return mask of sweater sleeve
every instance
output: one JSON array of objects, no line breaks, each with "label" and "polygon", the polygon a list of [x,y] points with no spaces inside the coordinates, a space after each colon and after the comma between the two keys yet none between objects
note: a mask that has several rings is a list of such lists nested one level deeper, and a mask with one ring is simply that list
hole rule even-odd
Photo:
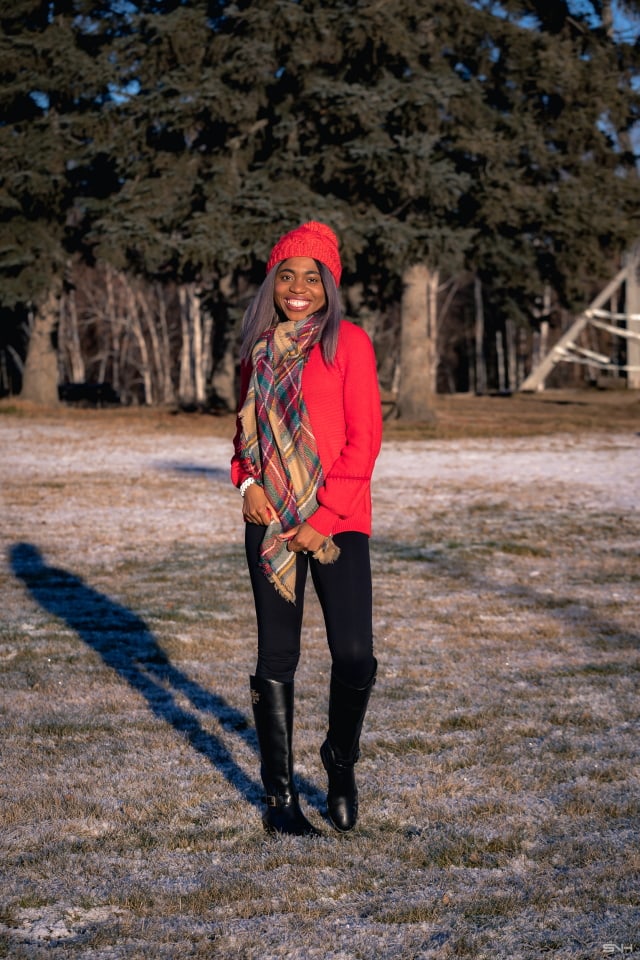
[{"label": "sweater sleeve", "polygon": [[252,369],[250,361],[242,361],[240,371],[240,389],[238,407],[238,415],[236,419],[236,430],[234,438],[234,452],[231,462],[231,481],[236,487],[240,487],[243,481],[250,476],[242,466],[240,460],[240,440],[242,429],[242,424],[240,418],[239,413],[244,403],[250,382]]},{"label": "sweater sleeve", "polygon": [[382,433],[382,414],[375,356],[372,344],[366,332],[352,325],[347,325],[349,332],[339,361],[343,369],[343,393],[345,441],[340,453],[326,474],[323,485],[317,491],[318,508],[309,519],[310,526],[327,536],[331,533],[337,518],[348,518],[358,507],[362,498],[368,494],[375,461],[380,449]]}]

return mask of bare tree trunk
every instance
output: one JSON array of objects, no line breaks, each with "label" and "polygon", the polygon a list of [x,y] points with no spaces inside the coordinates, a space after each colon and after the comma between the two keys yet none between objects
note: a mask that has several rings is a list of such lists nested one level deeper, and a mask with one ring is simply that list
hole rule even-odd
[{"label": "bare tree trunk", "polygon": [[127,303],[128,325],[138,346],[140,362],[140,372],[142,376],[144,388],[144,405],[154,405],[154,395],[152,371],[148,348],[139,314],[137,297],[124,276],[122,276],[123,288]]},{"label": "bare tree trunk", "polygon": [[505,331],[507,362],[508,384],[510,391],[517,390],[519,384],[517,364],[517,356],[516,337],[513,320],[507,319],[505,322]]},{"label": "bare tree trunk", "polygon": [[107,357],[103,351],[100,355],[98,370],[98,382],[104,382],[106,377]]},{"label": "bare tree trunk", "polygon": [[529,349],[527,333],[524,327],[519,327],[517,334],[517,369],[516,382],[518,390],[526,378],[527,364]]},{"label": "bare tree trunk", "polygon": [[[170,357],[168,351],[168,335],[161,339],[158,330],[154,314],[144,290],[139,285],[136,290],[136,299],[140,314],[144,317],[150,342],[153,359],[153,395],[160,398],[162,403],[172,403],[174,398],[170,374]],[[158,291],[158,304],[162,303],[161,313],[166,332],[166,315],[161,287]]]},{"label": "bare tree trunk", "polygon": [[437,374],[439,362],[438,343],[439,320],[438,309],[438,297],[440,277],[439,270],[430,271],[427,287],[427,323],[429,392],[433,398],[437,392]]},{"label": "bare tree trunk", "polygon": [[148,350],[146,342],[138,314],[136,312],[131,318],[131,331],[138,345],[140,356],[140,365],[144,388],[144,405],[153,405],[154,401],[153,381]]},{"label": "bare tree trunk", "polygon": [[190,306],[188,292],[185,285],[180,285],[178,290],[180,309],[181,330],[182,338],[180,358],[180,371],[178,393],[180,402],[189,405],[195,402],[195,390],[193,377],[191,337],[189,311]]},{"label": "bare tree trunk", "polygon": [[195,283],[190,283],[179,286],[179,294],[182,340],[180,360],[180,374],[179,397],[182,404],[205,406],[207,401],[207,387],[212,365],[212,349],[213,317],[207,313],[203,315],[199,293]]},{"label": "bare tree trunk", "polygon": [[194,284],[188,284],[189,312],[191,323],[191,330],[194,379],[196,404],[200,406],[204,405],[206,398],[206,384],[203,365],[204,361],[201,303]]},{"label": "bare tree trunk", "polygon": [[611,0],[602,0],[601,5],[601,11],[602,25],[610,42],[615,42],[614,27],[613,12]]},{"label": "bare tree trunk", "polygon": [[203,402],[207,401],[208,386],[211,380],[214,364],[213,359],[213,348],[214,318],[210,310],[205,310],[202,314],[202,365],[203,369],[202,373],[204,384]]},{"label": "bare tree trunk", "polygon": [[484,312],[482,292],[482,284],[480,278],[476,276],[474,280],[475,320],[475,391],[478,395],[487,393],[487,383],[486,366],[484,352]]},{"label": "bare tree trunk", "polygon": [[381,312],[370,307],[365,300],[365,286],[361,281],[350,285],[346,290],[346,299],[349,310],[353,316],[357,317],[357,322],[365,331],[375,344],[380,322]]},{"label": "bare tree trunk", "polygon": [[134,300],[137,310],[137,315],[140,321],[140,329],[144,318],[146,330],[151,348],[149,365],[154,386],[153,393],[157,395],[156,385],[162,382],[163,376],[163,365],[158,336],[152,311],[147,300],[145,293],[137,282],[135,291]]},{"label": "bare tree trunk", "polygon": [[235,392],[235,356],[233,346],[230,338],[222,357],[218,361],[213,374],[211,383],[215,395],[226,405],[229,410],[234,410],[236,401]]},{"label": "bare tree trunk", "polygon": [[110,334],[110,349],[112,360],[112,375],[111,379],[114,390],[120,392],[120,326],[117,315],[114,286],[113,278],[114,276],[114,271],[110,264],[106,264],[105,269],[106,299],[106,306],[107,322],[109,326]]},{"label": "bare tree trunk", "polygon": [[167,318],[165,292],[164,288],[160,283],[156,283],[156,295],[158,304],[160,331],[160,337],[162,346],[163,362],[163,372],[162,393],[164,404],[172,404],[175,400],[175,392],[173,382],[171,376],[171,348]]},{"label": "bare tree trunk", "polygon": [[59,347],[59,353],[68,357],[72,382],[79,383],[84,382],[86,378],[86,372],[84,360],[82,353],[79,332],[75,290],[71,288],[66,297],[60,312]]},{"label": "bare tree trunk", "polygon": [[9,375],[7,361],[7,354],[8,350],[3,350],[0,354],[0,387],[1,395],[11,392],[11,379]]},{"label": "bare tree trunk", "polygon": [[211,314],[212,326],[211,331],[212,343],[209,349],[212,360],[213,372],[211,376],[211,386],[213,398],[221,401],[228,410],[232,411],[236,409],[237,398],[236,389],[236,359],[234,345],[234,338],[230,335],[226,308],[226,304],[234,298],[235,289],[232,274],[227,274],[220,278],[218,286],[220,297],[214,325]]},{"label": "bare tree trunk", "polygon": [[476,393],[476,376],[475,353],[475,342],[471,335],[466,336],[467,357],[468,379],[468,389],[469,393],[474,394]]},{"label": "bare tree trunk", "polygon": [[[540,328],[538,344],[539,356],[540,362],[547,355],[548,349],[549,320],[543,319],[540,323]],[[544,382],[541,382],[538,386],[538,391],[544,391]]]},{"label": "bare tree trunk", "polygon": [[498,389],[500,393],[504,393],[506,389],[505,352],[502,336],[502,331],[498,330],[496,332],[496,349],[498,380]]},{"label": "bare tree trunk", "polygon": [[35,312],[23,374],[21,397],[32,402],[49,406],[55,406],[59,404],[58,389],[58,360],[55,340],[58,328],[60,311],[61,285],[57,282],[50,289],[46,298],[37,308]]},{"label": "bare tree trunk", "polygon": [[[548,352],[549,322],[548,318],[551,308],[551,289],[549,284],[545,284],[542,301],[542,306],[539,315],[541,317],[539,335],[537,339],[534,350],[537,350],[538,356],[534,357],[533,370],[544,360]],[[537,391],[543,391],[545,387],[544,380],[537,385]]]},{"label": "bare tree trunk", "polygon": [[400,354],[401,372],[398,396],[398,412],[401,419],[417,421],[429,421],[434,419],[433,402],[435,391],[434,371],[437,365],[436,339],[437,329],[437,295],[439,276],[438,271],[433,271],[425,264],[415,264],[405,271],[403,277],[403,291],[401,305],[401,345]]},{"label": "bare tree trunk", "polygon": [[391,383],[391,393],[397,397],[399,393],[401,378],[401,365],[397,358],[394,365],[392,378]]}]

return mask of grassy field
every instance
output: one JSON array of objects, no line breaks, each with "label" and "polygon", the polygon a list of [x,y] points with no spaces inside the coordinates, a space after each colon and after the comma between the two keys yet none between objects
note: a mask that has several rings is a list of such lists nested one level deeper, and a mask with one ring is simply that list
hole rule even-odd
[{"label": "grassy field", "polygon": [[260,827],[261,788],[247,680],[255,662],[254,615],[244,563],[238,496],[226,479],[233,419],[142,411],[38,410],[16,402],[0,402],[2,522],[0,661],[2,799],[0,811],[0,957],[88,960],[203,958],[375,960],[591,958],[640,952],[639,849],[640,396],[630,392],[594,391],[507,398],[440,397],[434,424],[417,428],[389,421],[374,490],[375,530],[372,541],[376,645],[381,670],[362,743],[360,824],[350,836],[335,835],[323,815],[325,779],[318,753],[325,731],[329,665],[319,607],[308,593],[303,656],[298,676],[295,751],[303,806],[323,837],[266,839]]}]

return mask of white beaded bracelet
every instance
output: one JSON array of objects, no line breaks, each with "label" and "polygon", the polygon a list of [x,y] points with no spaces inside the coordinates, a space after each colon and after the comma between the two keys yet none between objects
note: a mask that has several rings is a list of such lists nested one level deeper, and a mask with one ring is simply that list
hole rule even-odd
[{"label": "white beaded bracelet", "polygon": [[255,478],[251,477],[247,477],[241,484],[239,489],[241,497],[244,498],[246,491],[248,487],[257,482]]}]

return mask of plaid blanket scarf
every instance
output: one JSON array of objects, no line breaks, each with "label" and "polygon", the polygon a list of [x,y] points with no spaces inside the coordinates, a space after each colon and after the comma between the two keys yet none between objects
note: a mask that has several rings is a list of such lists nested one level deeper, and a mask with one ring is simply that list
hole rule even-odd
[{"label": "plaid blanket scarf", "polygon": [[[316,491],[323,481],[322,468],[301,389],[302,370],[309,352],[319,338],[318,321],[313,316],[299,321],[284,321],[270,329],[255,346],[252,355],[253,370],[246,398],[240,413],[242,428],[240,458],[243,469],[261,483],[278,517],[266,527],[260,551],[260,566],[267,577],[284,598],[295,604],[296,557],[278,537],[310,517],[317,508]],[[339,549],[329,537],[322,548],[312,556],[321,562],[333,562],[339,554]]]}]

